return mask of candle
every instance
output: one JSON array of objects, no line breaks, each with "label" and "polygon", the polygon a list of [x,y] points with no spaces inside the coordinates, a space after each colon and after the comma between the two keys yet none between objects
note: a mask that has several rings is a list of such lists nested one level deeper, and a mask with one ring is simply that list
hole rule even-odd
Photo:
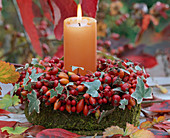
[{"label": "candle", "polygon": [[81,8],[79,4],[78,6],[78,12],[77,16],[79,17],[71,17],[64,20],[64,68],[69,71],[72,71],[72,66],[82,67],[85,69],[83,70],[79,69],[79,73],[82,75],[84,75],[90,72],[95,72],[97,68],[96,66],[97,62],[96,56],[97,42],[97,28],[96,21],[94,18],[86,17],[82,17],[81,14]]}]

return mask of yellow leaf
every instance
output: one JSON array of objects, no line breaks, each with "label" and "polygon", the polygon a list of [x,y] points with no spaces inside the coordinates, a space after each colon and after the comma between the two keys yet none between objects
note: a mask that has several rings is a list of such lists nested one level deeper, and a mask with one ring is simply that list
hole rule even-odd
[{"label": "yellow leaf", "polygon": [[155,138],[154,134],[150,131],[142,129],[141,129],[137,131],[131,135],[130,134],[130,138]]},{"label": "yellow leaf", "polygon": [[117,126],[113,126],[106,128],[104,133],[103,131],[103,137],[110,136],[117,134],[122,134],[123,135],[124,134],[124,130],[121,128]]},{"label": "yellow leaf", "polygon": [[162,93],[166,94],[168,91],[166,88],[157,84],[156,87],[159,88]]},{"label": "yellow leaf", "polygon": [[17,82],[20,76],[18,72],[15,71],[15,69],[14,65],[10,65],[10,64],[3,61],[0,61],[0,82],[3,83],[7,84],[8,83],[13,83]]},{"label": "yellow leaf", "polygon": [[149,121],[144,121],[146,122],[141,123],[140,128],[146,129],[151,127],[152,125],[153,124]]},{"label": "yellow leaf", "polygon": [[124,136],[129,135],[130,135],[135,132],[139,130],[138,129],[137,127],[134,127],[134,125],[127,123],[126,124],[126,128]]},{"label": "yellow leaf", "polygon": [[157,119],[157,123],[165,121],[165,116],[159,116]]}]

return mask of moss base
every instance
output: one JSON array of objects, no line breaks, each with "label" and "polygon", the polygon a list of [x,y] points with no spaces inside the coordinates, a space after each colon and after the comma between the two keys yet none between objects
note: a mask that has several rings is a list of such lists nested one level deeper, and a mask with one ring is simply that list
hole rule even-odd
[{"label": "moss base", "polygon": [[[102,134],[103,131],[108,127],[113,126],[111,125],[116,125],[122,128],[125,128],[127,122],[135,125],[135,126],[139,125],[140,108],[140,104],[134,107],[130,110],[126,108],[125,110],[120,109],[116,108],[113,113],[109,115],[102,119],[102,120],[98,125],[97,121],[99,121],[95,118],[94,114],[90,114],[90,115],[86,117],[81,113],[79,114],[75,113],[69,114],[68,112],[64,111],[63,112],[59,111],[54,111],[52,106],[47,107],[46,108],[44,104],[41,104],[40,113],[38,114],[34,111],[33,113],[29,115],[28,112],[28,107],[26,106],[25,110],[25,114],[28,121],[36,125],[41,125],[47,128],[62,128],[75,133],[82,135],[94,135],[95,133]],[[113,106],[106,105],[103,107],[101,107],[101,109],[108,110],[113,108]]]}]

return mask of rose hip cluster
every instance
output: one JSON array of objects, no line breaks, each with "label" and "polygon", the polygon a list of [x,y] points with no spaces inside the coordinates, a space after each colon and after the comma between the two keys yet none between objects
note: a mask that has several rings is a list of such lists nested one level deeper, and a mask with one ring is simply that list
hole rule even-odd
[{"label": "rose hip cluster", "polygon": [[[136,100],[130,96],[135,91],[137,82],[137,77],[143,77],[143,81],[146,87],[148,87],[146,82],[146,78],[150,76],[142,70],[135,70],[135,68],[139,64],[130,62],[127,60],[122,61],[120,60],[114,60],[106,59],[102,58],[97,60],[97,71],[94,73],[89,73],[84,76],[77,73],[67,71],[63,69],[64,65],[63,61],[56,57],[51,58],[47,56],[44,60],[40,60],[39,63],[40,65],[44,66],[44,70],[38,67],[30,67],[26,70],[31,75],[32,69],[36,69],[37,73],[45,73],[39,77],[37,82],[31,82],[29,79],[28,83],[31,83],[31,91],[25,90],[23,86],[24,79],[26,75],[26,71],[23,71],[19,80],[20,86],[16,93],[16,94],[20,96],[20,99],[25,101],[27,100],[27,96],[33,90],[37,93],[37,97],[40,101],[45,103],[46,106],[53,105],[54,110],[58,110],[63,111],[65,110],[70,113],[75,112],[79,113],[82,112],[86,117],[90,113],[100,113],[100,107],[106,105],[110,105],[116,107],[120,105],[120,100],[124,99],[128,100],[128,105],[126,106],[129,110],[136,105]],[[98,90],[98,97],[93,97],[89,94],[85,92],[89,89],[81,82],[92,82],[96,80],[100,80],[101,84]],[[60,87],[59,86],[63,89],[61,93],[57,93],[57,89],[55,89]],[[52,89],[54,93],[56,90],[56,95],[52,97]],[[72,85],[66,85],[70,82],[72,82]]]}]

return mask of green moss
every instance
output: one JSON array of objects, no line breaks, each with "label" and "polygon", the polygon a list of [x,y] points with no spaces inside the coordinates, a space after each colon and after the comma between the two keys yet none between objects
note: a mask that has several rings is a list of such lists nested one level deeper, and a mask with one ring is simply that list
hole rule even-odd
[{"label": "green moss", "polygon": [[[128,122],[137,126],[139,123],[140,109],[140,105],[138,105],[130,110],[126,108],[125,110],[120,109],[116,108],[113,113],[109,115],[102,119],[102,120],[98,125],[97,121],[99,120],[95,119],[95,118],[94,114],[90,114],[90,115],[86,117],[81,113],[79,114],[75,113],[69,114],[68,112],[64,111],[63,112],[59,111],[54,111],[52,106],[47,107],[46,108],[44,104],[41,104],[41,107],[40,114],[38,114],[34,111],[33,113],[29,115],[28,112],[28,107],[26,106],[25,110],[25,114],[29,122],[30,122],[36,125],[41,125],[47,128],[61,128],[83,135],[93,135],[98,132],[98,134],[101,134],[104,130],[104,129],[113,125],[116,125],[122,128],[125,128],[126,124],[126,122]],[[101,106],[101,110],[108,110],[113,108],[113,106],[106,105],[102,107]]]}]

